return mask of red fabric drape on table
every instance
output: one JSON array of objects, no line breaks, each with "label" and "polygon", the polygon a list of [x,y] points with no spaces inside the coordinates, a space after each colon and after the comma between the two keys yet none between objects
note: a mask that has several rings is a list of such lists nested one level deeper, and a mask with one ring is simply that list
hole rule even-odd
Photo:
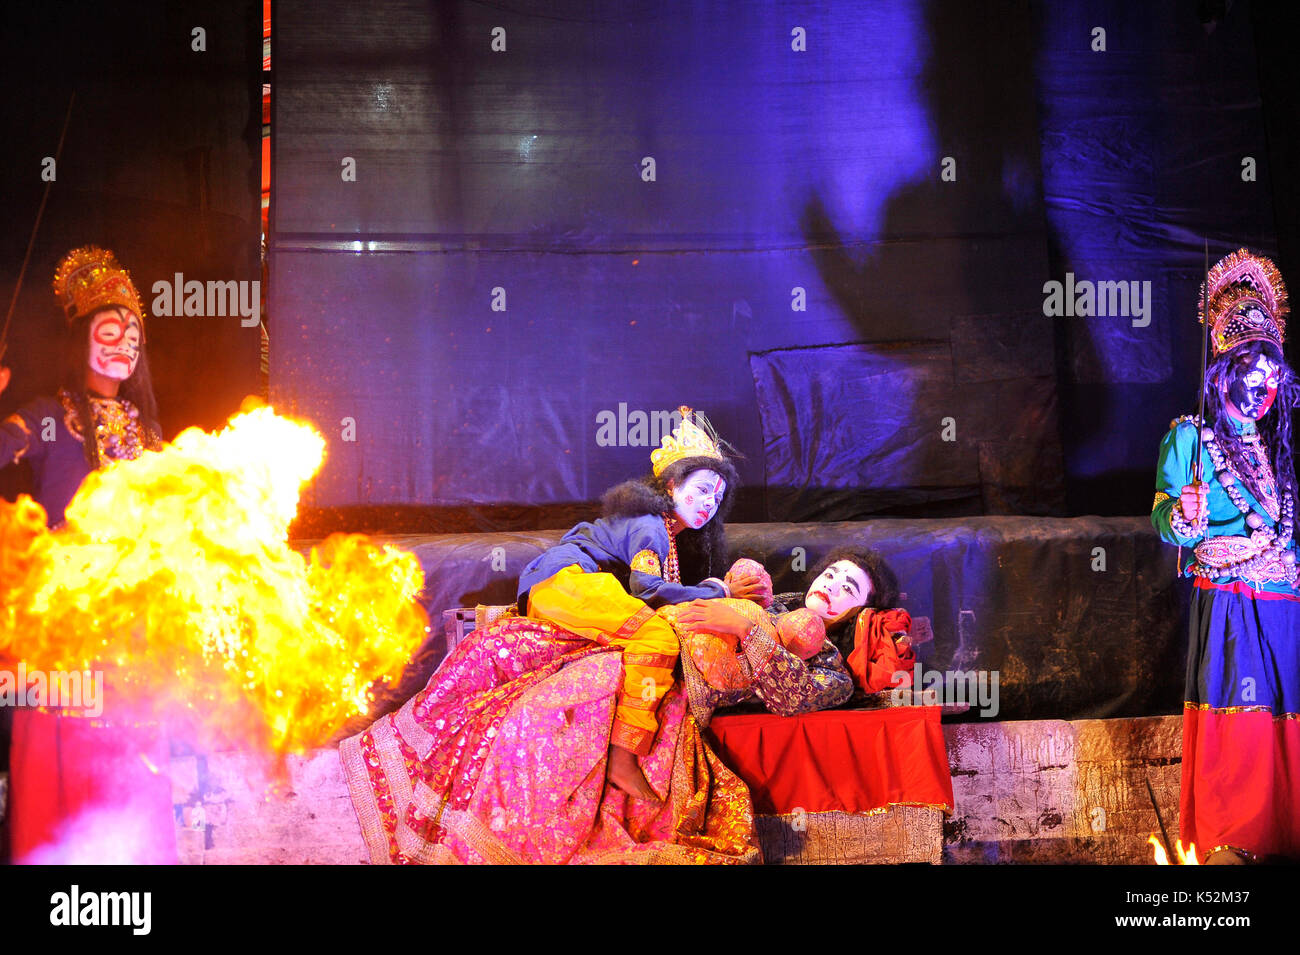
[{"label": "red fabric drape on table", "polygon": [[907,707],[867,711],[822,711],[788,718],[769,714],[716,716],[709,726],[720,758],[749,785],[757,812],[767,814],[828,811],[867,812],[898,804],[924,804],[953,809],[953,791],[938,707]]}]

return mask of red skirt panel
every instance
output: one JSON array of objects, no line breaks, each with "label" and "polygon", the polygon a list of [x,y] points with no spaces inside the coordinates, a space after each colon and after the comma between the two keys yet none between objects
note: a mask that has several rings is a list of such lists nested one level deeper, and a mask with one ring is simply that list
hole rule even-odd
[{"label": "red skirt panel", "polygon": [[1224,712],[1187,706],[1184,714],[1182,775],[1180,809],[1180,837],[1184,845],[1194,842],[1202,861],[1217,848],[1232,847],[1263,857],[1300,858],[1300,720],[1289,716],[1278,717],[1267,711]]}]

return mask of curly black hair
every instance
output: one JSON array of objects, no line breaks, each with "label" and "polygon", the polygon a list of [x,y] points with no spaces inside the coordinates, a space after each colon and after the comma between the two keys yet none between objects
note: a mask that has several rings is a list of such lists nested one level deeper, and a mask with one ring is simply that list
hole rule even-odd
[{"label": "curly black hair", "polygon": [[684,528],[676,537],[679,566],[682,581],[694,584],[709,577],[722,577],[728,569],[725,521],[733,505],[740,482],[734,467],[728,460],[702,456],[692,456],[673,463],[658,476],[650,474],[638,480],[625,482],[609,490],[602,498],[602,509],[605,516],[632,516],[649,513],[672,513],[674,508],[669,485],[676,486],[695,470],[705,469],[717,472],[726,482],[726,490],[713,517],[701,529]]}]

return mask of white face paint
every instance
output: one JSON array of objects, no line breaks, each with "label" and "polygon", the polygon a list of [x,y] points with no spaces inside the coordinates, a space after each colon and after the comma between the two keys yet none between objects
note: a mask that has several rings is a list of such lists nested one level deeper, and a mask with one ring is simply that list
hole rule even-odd
[{"label": "white face paint", "polygon": [[699,529],[711,519],[722,502],[726,489],[725,480],[716,472],[706,469],[699,469],[688,474],[680,485],[674,486],[671,491],[676,516],[688,527]]},{"label": "white face paint", "polygon": [[1279,385],[1279,366],[1261,353],[1252,365],[1240,365],[1230,371],[1228,386],[1224,389],[1231,404],[1239,411],[1242,418],[1256,420],[1262,418],[1274,403]]},{"label": "white face paint", "polygon": [[115,306],[96,313],[89,326],[90,348],[89,363],[91,370],[110,379],[124,381],[132,375],[138,362],[142,333],[142,327],[138,317],[127,308]]},{"label": "white face paint", "polygon": [[870,599],[872,591],[870,577],[859,567],[849,560],[841,560],[830,565],[810,586],[804,605],[826,621],[835,621],[849,611],[862,606]]}]

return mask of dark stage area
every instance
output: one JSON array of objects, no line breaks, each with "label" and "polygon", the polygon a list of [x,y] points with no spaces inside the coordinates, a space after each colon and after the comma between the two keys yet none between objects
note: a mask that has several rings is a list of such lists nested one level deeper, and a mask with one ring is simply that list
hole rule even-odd
[{"label": "dark stage area", "polygon": [[[88,819],[99,794],[63,783],[102,758],[160,840],[148,864],[545,862],[1133,864],[1190,832],[1245,861],[1295,858],[1297,802],[1296,572],[1293,404],[1300,404],[1282,277],[1300,279],[1300,79],[1293,5],[1265,0],[738,2],[734,0],[234,0],[75,1],[4,8],[0,292],[0,669],[43,653],[33,672],[99,664],[145,718],[90,722],[47,701],[0,706],[0,861],[65,862],[64,816]],[[891,699],[871,679],[895,664],[913,676],[997,681],[991,703]],[[183,739],[149,693],[186,708]]]},{"label": "dark stage area", "polygon": [[[580,3],[499,9],[459,3],[277,3],[265,327],[271,401],[316,423],[330,443],[325,467],[306,496],[295,533],[492,531],[565,526],[585,516],[606,487],[642,470],[664,414],[684,403],[703,410],[743,455],[739,521],[861,520],[882,516],[1141,514],[1147,506],[1154,449],[1170,418],[1193,409],[1196,337],[1190,324],[1207,239],[1212,260],[1243,243],[1275,257],[1285,275],[1296,256],[1297,186],[1281,170],[1296,156],[1297,88],[1279,5],[1242,2],[1215,19],[1213,4],[917,3],[735,12],[726,4],[631,5],[609,14]],[[53,388],[58,376],[47,277],[62,250],[90,239],[113,246],[141,283],[257,279],[257,90],[257,8],[132,4],[106,12],[91,4],[64,4],[67,18],[8,10],[6,67],[13,85],[44,69],[53,79],[5,102],[10,229],[0,292],[12,293],[45,186],[40,164],[69,130],[10,329],[2,412]],[[228,317],[159,316],[149,330],[164,431],[218,424],[260,385],[261,330]],[[1047,317],[1045,283],[1118,282],[1136,288],[1131,315]],[[158,52],[100,65],[93,52],[105,39]],[[212,41],[201,54],[185,41],[202,20]]]}]

